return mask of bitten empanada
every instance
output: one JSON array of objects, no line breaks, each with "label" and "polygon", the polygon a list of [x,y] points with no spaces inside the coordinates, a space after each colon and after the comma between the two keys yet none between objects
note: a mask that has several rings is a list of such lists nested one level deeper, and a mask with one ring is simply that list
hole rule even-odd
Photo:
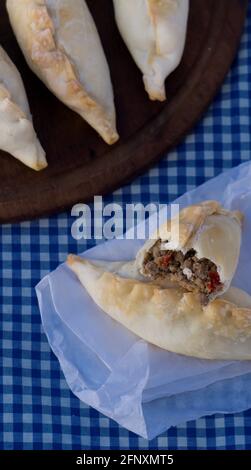
[{"label": "bitten empanada", "polygon": [[188,291],[199,294],[201,300],[204,304],[227,291],[235,273],[239,258],[242,229],[242,214],[237,211],[233,212],[225,210],[217,201],[206,201],[206,202],[185,208],[172,220],[167,221],[153,238],[148,241],[138,253],[136,262],[141,274],[151,280],[164,285],[165,281],[173,282]]},{"label": "bitten empanada", "polygon": [[[140,337],[153,344],[169,351],[199,358],[212,359],[244,360],[251,359],[251,297],[239,289],[231,288],[223,297],[214,300],[206,306],[202,306],[198,295],[186,292],[181,288],[176,287],[162,288],[151,282],[144,282],[123,276],[126,272],[126,268],[122,274],[121,264],[114,263],[114,273],[110,262],[108,272],[105,262],[97,264],[72,255],[68,259],[68,264],[95,303],[110,316]],[[131,269],[129,275],[133,275]]]},{"label": "bitten empanada", "polygon": [[165,80],[180,63],[183,53],[185,44],[187,28],[187,23],[189,8],[189,0],[113,0],[118,27],[122,36],[136,63],[142,72],[146,91],[148,92],[150,99],[162,101],[166,99],[165,84]]},{"label": "bitten empanada", "polygon": [[108,144],[112,144],[119,138],[116,129],[114,99],[109,69],[98,33],[92,17],[84,0],[7,0],[7,8],[12,26],[20,46],[30,67],[52,92],[65,104],[84,118],[103,138]]},{"label": "bitten empanada", "polygon": [[28,102],[22,79],[17,69],[7,54],[1,46],[0,48],[0,148],[9,153],[24,164],[37,171],[45,168],[47,164],[44,151],[40,143],[37,138],[33,125]]}]

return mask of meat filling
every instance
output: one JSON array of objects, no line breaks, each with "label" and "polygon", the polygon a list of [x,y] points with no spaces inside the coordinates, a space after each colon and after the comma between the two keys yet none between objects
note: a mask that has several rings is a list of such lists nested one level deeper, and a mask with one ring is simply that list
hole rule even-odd
[{"label": "meat filling", "polygon": [[148,253],[144,261],[144,273],[153,280],[158,280],[165,279],[177,283],[182,287],[189,291],[201,294],[201,300],[205,305],[208,301],[209,295],[220,291],[222,287],[219,274],[217,271],[217,267],[213,262],[206,258],[199,259],[196,255],[196,251],[192,249],[185,254],[180,251],[166,251],[161,250],[161,243],[159,240]]}]

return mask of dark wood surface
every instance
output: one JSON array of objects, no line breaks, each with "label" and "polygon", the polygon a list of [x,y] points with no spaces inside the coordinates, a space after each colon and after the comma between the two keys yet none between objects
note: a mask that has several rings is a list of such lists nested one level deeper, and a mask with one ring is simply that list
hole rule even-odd
[{"label": "dark wood surface", "polygon": [[18,67],[24,80],[37,132],[46,151],[49,164],[49,168],[39,173],[32,171],[7,154],[0,151],[1,176],[0,195],[0,222],[7,222],[29,219],[61,211],[70,207],[77,202],[84,202],[92,200],[93,196],[107,193],[130,181],[159,159],[164,153],[177,144],[194,125],[208,106],[222,82],[235,56],[244,22],[248,0],[190,0],[191,5],[186,46],[182,62],[178,68],[166,81],[166,86],[168,99],[165,103],[156,103],[149,101],[143,87],[141,74],[135,65],[120,37],[115,24],[111,0],[87,0],[99,30],[110,67],[114,88],[119,132],[121,136],[119,143],[112,147],[107,146],[90,126],[56,99],[28,68],[18,47],[10,26],[5,8],[5,1],[0,1],[0,41]]}]

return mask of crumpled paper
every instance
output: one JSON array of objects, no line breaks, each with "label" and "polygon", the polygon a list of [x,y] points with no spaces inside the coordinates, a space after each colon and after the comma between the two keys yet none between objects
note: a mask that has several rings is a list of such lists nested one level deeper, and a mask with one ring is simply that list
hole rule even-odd
[{"label": "crumpled paper", "polygon": [[[147,439],[151,439],[174,425],[209,414],[239,412],[251,407],[251,361],[210,361],[187,357],[162,350],[143,341],[111,318],[95,305],[68,267],[64,264],[40,281],[36,288],[43,326],[51,347],[58,359],[70,389],[81,400],[116,421],[122,426]],[[241,287],[251,294],[251,162],[247,162],[222,174],[176,200],[182,207],[207,199],[216,199],[229,209],[240,209],[245,215],[242,246],[239,265],[233,283],[237,287]],[[85,252],[84,256],[91,259],[124,260],[132,260],[143,242],[131,240],[112,240]]]}]

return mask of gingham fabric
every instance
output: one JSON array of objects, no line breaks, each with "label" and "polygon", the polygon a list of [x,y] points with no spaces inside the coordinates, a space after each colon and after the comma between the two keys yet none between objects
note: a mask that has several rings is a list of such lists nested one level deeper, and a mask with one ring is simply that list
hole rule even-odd
[{"label": "gingham fabric", "polygon": [[[92,243],[76,242],[71,238],[71,225],[73,220],[69,212],[47,219],[15,225],[1,226],[0,231],[0,336],[0,449],[206,449],[251,449],[251,410],[235,415],[219,415],[207,417],[172,428],[167,432],[150,442],[136,436],[82,403],[70,392],[56,359],[50,349],[42,328],[34,287],[40,279],[64,260],[68,252],[83,252]],[[106,197],[104,202],[170,202],[179,195],[227,169],[249,159],[251,154],[251,4],[238,56],[220,92],[204,118],[180,146],[152,169],[129,185]]]}]

